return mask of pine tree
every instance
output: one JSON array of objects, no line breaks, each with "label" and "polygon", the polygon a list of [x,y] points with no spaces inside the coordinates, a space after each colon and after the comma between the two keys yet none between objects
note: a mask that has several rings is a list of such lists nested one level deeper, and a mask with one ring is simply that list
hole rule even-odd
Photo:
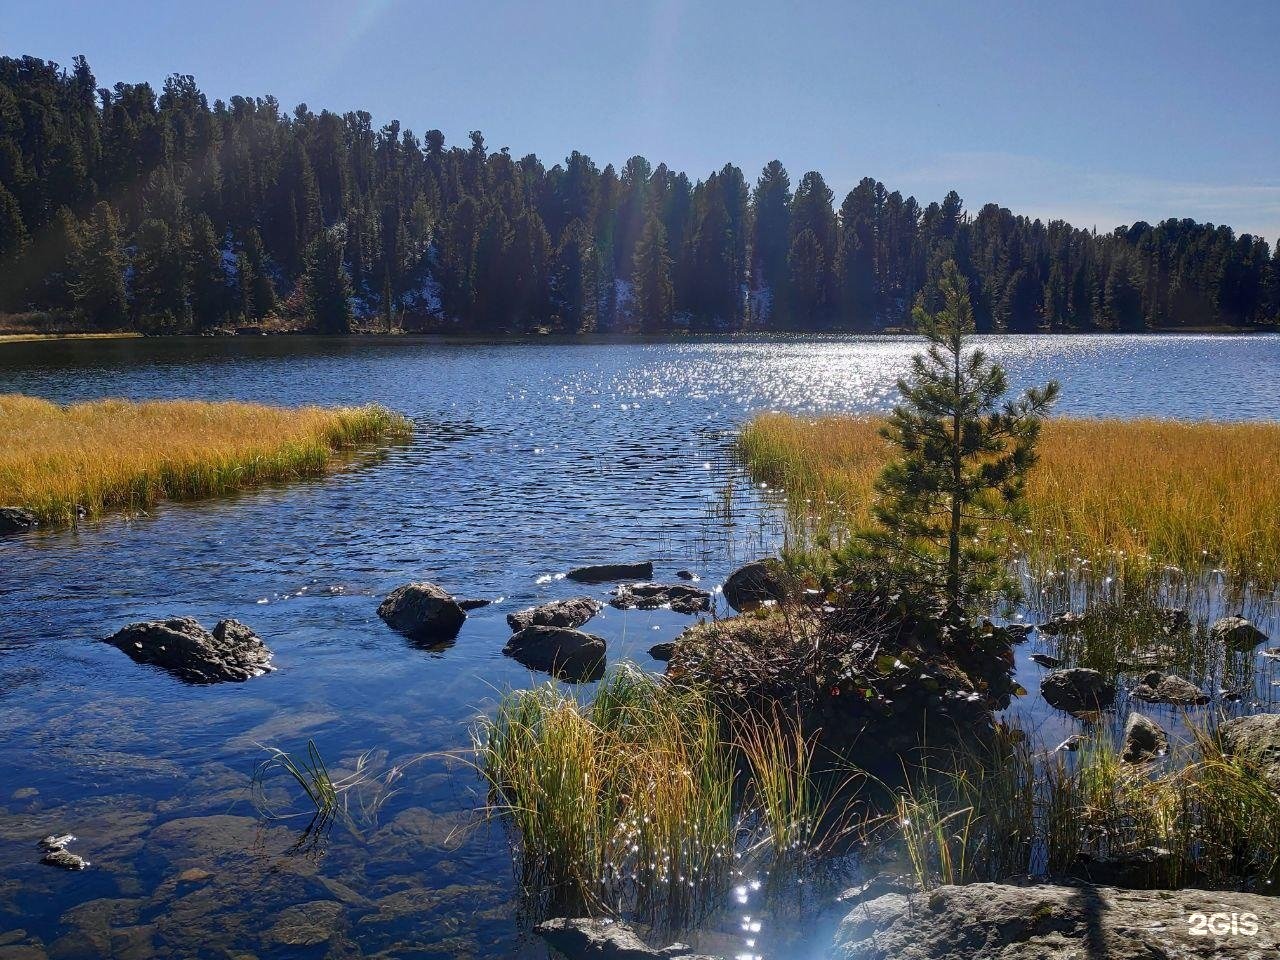
[{"label": "pine tree", "polygon": [[916,306],[916,324],[929,341],[928,350],[914,357],[910,374],[897,382],[901,397],[881,433],[897,451],[876,482],[877,501],[872,509],[879,528],[867,536],[875,552],[893,573],[934,593],[952,612],[972,609],[1005,583],[1003,559],[998,549],[1000,526],[1020,516],[1025,478],[1036,459],[1035,449],[1043,420],[1060,391],[1056,382],[1032,389],[1016,400],[1000,403],[1007,389],[1006,372],[978,349],[966,350],[975,325],[966,282],[953,261],[945,262],[940,287],[943,306],[936,314]]},{"label": "pine tree", "polygon": [[668,251],[666,230],[656,215],[651,213],[635,250],[633,278],[634,311],[644,332],[661,332],[669,329],[673,305],[673,289],[671,277],[671,258]]},{"label": "pine tree", "polygon": [[826,303],[827,276],[826,261],[821,243],[813,231],[806,229],[795,237],[788,258],[791,275],[791,289],[795,316],[807,326],[814,327]]},{"label": "pine tree", "polygon": [[174,332],[186,326],[189,319],[186,284],[186,273],[181,244],[174,237],[166,221],[152,218],[143,222],[139,229],[133,260],[134,309],[141,328],[156,332]]},{"label": "pine tree", "polygon": [[1104,293],[1105,309],[1113,329],[1129,332],[1143,329],[1142,298],[1131,256],[1123,253],[1116,258],[1107,277]]},{"label": "pine tree", "polygon": [[239,307],[241,314],[246,321],[259,320],[274,313],[277,308],[277,298],[269,267],[265,257],[261,237],[256,229],[250,229],[245,236],[242,249],[237,256],[239,296]]},{"label": "pine tree", "polygon": [[572,220],[566,228],[556,258],[551,281],[551,306],[558,314],[564,330],[573,333],[589,332],[596,328],[597,311],[598,256],[592,237],[581,220]]},{"label": "pine tree", "polygon": [[321,231],[308,248],[307,262],[303,280],[307,318],[312,327],[320,333],[341,334],[350,332],[352,320],[351,291],[350,281],[343,260],[343,238],[340,230]]},{"label": "pine tree", "polygon": [[202,214],[193,221],[187,240],[187,255],[191,304],[194,322],[200,327],[211,327],[223,321],[229,308],[226,274],[223,267],[222,254],[209,217]]},{"label": "pine tree", "polygon": [[90,323],[100,329],[109,330],[121,328],[126,324],[128,311],[124,274],[125,259],[120,237],[118,221],[114,210],[106,201],[97,204],[85,230],[76,268],[77,275],[73,289],[76,306]]}]

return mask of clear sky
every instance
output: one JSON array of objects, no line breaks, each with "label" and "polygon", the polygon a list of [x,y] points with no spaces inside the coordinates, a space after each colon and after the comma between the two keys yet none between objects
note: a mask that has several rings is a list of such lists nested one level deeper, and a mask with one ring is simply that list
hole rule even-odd
[{"label": "clear sky", "polygon": [[480,128],[490,147],[537,153],[548,166],[579,148],[603,165],[638,153],[698,178],[732,160],[753,180],[765,161],[781,158],[796,183],[805,170],[820,169],[840,199],[865,174],[927,202],[955,187],[971,211],[992,200],[1019,212],[1107,229],[1119,223],[1188,215],[1268,237],[1280,237],[1280,1],[933,3],[907,0],[880,3],[680,0],[483,2],[295,0],[27,2],[0,0],[0,50],[64,62],[83,52],[102,86],[191,72],[211,98],[272,93],[288,108],[367,109],[379,124],[394,117],[416,132],[439,127],[453,144]]}]

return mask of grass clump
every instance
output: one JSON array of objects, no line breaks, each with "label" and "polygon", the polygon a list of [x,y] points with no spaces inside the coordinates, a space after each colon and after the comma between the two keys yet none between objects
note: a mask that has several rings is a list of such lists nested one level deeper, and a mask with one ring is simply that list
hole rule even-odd
[{"label": "grass clump", "polygon": [[628,915],[676,926],[691,924],[713,907],[757,856],[776,868],[810,853],[835,832],[810,778],[813,744],[782,716],[725,716],[696,688],[677,686],[626,663],[608,674],[591,700],[583,703],[555,683],[505,694],[492,717],[481,719],[474,733],[477,764],[490,790],[488,811],[512,827],[517,870],[522,887],[537,912],[571,909],[598,915]]},{"label": "grass clump", "polygon": [[143,510],[163,499],[181,500],[220,495],[253,485],[317,475],[329,468],[341,452],[360,444],[406,437],[411,429],[408,420],[379,406],[327,409],[315,407],[291,408],[232,402],[160,401],[141,402],[113,399],[64,406],[25,395],[0,395],[0,504],[26,508],[44,524],[70,524],[81,514],[95,516],[112,510]]},{"label": "grass clump", "polygon": [[[1280,486],[1275,479],[1280,460],[1280,423],[1194,423],[1149,419],[1128,421],[1056,418],[1046,422],[1040,439],[1038,467],[1027,476],[1025,493],[1030,519],[1014,540],[1023,553],[1053,561],[1076,554],[1098,568],[1175,565],[1188,570],[1217,565],[1238,577],[1268,584],[1280,582],[1280,529],[1273,521],[1280,508]],[[754,479],[784,488],[793,531],[806,537],[837,541],[870,526],[875,482],[890,451],[879,434],[883,418],[847,416],[808,418],[770,412],[753,418],[742,431],[739,447]]]}]

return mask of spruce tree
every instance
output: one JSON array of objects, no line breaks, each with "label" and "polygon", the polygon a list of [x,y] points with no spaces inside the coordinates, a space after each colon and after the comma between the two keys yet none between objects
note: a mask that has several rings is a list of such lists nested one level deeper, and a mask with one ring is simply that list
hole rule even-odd
[{"label": "spruce tree", "polygon": [[891,573],[939,598],[951,612],[970,611],[1005,584],[1000,528],[1022,515],[1024,481],[1035,460],[1041,424],[1060,391],[1056,381],[1027,391],[1019,398],[1001,403],[1007,389],[1006,372],[979,349],[967,350],[974,324],[967,283],[952,260],[945,262],[940,283],[942,309],[932,314],[919,304],[914,310],[918,328],[930,342],[926,351],[913,357],[911,373],[897,382],[901,398],[881,432],[897,454],[877,478],[873,513],[879,528],[867,535],[874,552]]},{"label": "spruce tree", "polygon": [[668,251],[666,230],[657,215],[651,214],[635,249],[633,280],[634,311],[644,332],[660,332],[669,329],[673,305],[673,289],[671,275],[671,258]]},{"label": "spruce tree", "polygon": [[108,330],[122,328],[127,322],[127,298],[124,279],[125,258],[120,238],[118,221],[114,210],[106,201],[100,201],[94,209],[94,213],[85,230],[76,266],[76,278],[73,289],[76,306],[90,323],[100,329]]},{"label": "spruce tree", "polygon": [[814,327],[826,303],[827,273],[826,260],[821,242],[813,231],[807,229],[795,236],[788,258],[791,275],[791,286],[794,315],[807,326]]},{"label": "spruce tree", "polygon": [[323,230],[309,246],[304,277],[305,302],[308,321],[315,330],[322,333],[341,334],[350,332],[352,319],[351,288],[343,260],[344,246],[341,230]]},{"label": "spruce tree", "polygon": [[598,257],[591,235],[581,220],[572,220],[566,228],[554,264],[551,281],[551,307],[558,313],[563,330],[573,333],[588,332],[596,328],[597,316]]},{"label": "spruce tree", "polygon": [[194,322],[201,327],[214,326],[224,320],[228,309],[228,290],[221,252],[210,218],[202,214],[193,221],[187,241],[187,254],[191,303]]},{"label": "spruce tree", "polygon": [[185,326],[189,320],[184,259],[181,246],[165,221],[153,218],[143,222],[139,229],[133,260],[134,311],[143,330],[174,333]]}]

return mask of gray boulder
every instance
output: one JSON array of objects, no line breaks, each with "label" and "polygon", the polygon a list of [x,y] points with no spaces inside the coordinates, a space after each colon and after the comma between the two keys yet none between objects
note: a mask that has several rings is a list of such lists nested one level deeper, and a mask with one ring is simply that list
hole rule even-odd
[{"label": "gray boulder", "polygon": [[649,948],[626,923],[605,919],[578,918],[557,918],[535,925],[534,932],[545,939],[551,947],[571,960],[717,960],[710,957],[693,954],[688,946],[678,943],[659,949]]},{"label": "gray boulder", "polygon": [[1280,714],[1270,713],[1237,718],[1222,724],[1217,730],[1224,749],[1229,754],[1247,759],[1259,767],[1276,791],[1280,793]]},{"label": "gray boulder", "polygon": [[252,630],[238,621],[231,619],[221,620],[210,633],[195,618],[183,617],[128,625],[103,640],[128,655],[136,662],[156,665],[188,683],[203,684],[227,681],[240,682],[269,672],[272,653]]},{"label": "gray boulder", "polygon": [[1211,699],[1195,685],[1178,676],[1157,671],[1149,671],[1131,693],[1134,698],[1154,703],[1161,703],[1177,705],[1203,705]]},{"label": "gray boulder", "polygon": [[788,582],[781,563],[774,559],[765,559],[746,564],[729,575],[722,588],[726,602],[736,611],[740,612],[757,607],[769,601],[781,602],[789,596]]},{"label": "gray boulder", "polygon": [[529,668],[548,672],[562,679],[574,682],[594,681],[604,674],[606,655],[606,644],[602,638],[573,629],[533,625],[525,628],[512,636],[502,651]]},{"label": "gray boulder", "polygon": [[1167,734],[1159,724],[1147,717],[1135,711],[1130,713],[1124,730],[1122,759],[1127,762],[1134,763],[1144,762],[1167,753],[1169,744]]},{"label": "gray boulder", "polygon": [[676,613],[692,614],[709,610],[711,605],[711,594],[705,590],[682,584],[671,585],[647,582],[618,586],[609,604],[619,609],[656,609],[668,607]]},{"label": "gray boulder", "polygon": [[647,580],[653,576],[653,565],[651,561],[646,562],[591,565],[575,568],[566,574],[567,578],[576,582],[587,583],[601,583],[619,580]]},{"label": "gray boulder", "polygon": [[450,640],[455,637],[466,618],[466,613],[451,595],[437,585],[427,582],[420,582],[401,586],[388,595],[378,607],[377,613],[389,626],[401,633],[414,638],[441,640]]},{"label": "gray boulder", "polygon": [[[1280,912],[1273,898],[1244,893],[1194,890],[1125,890],[1100,886],[1014,885],[978,883],[962,886],[946,886],[908,898],[894,894],[857,906],[841,924],[829,957],[833,960],[1085,960],[1090,957],[1116,960],[1259,960],[1280,952]],[[1226,928],[1210,923],[1214,915],[1226,915]],[[1232,914],[1237,918],[1236,933],[1230,927]]]},{"label": "gray boulder", "polygon": [[554,601],[542,605],[521,610],[507,615],[506,620],[513,631],[518,632],[531,625],[567,628],[577,628],[589,621],[604,607],[601,603],[589,597],[578,597],[569,599]]},{"label": "gray boulder", "polygon": [[30,511],[17,507],[7,506],[9,507],[0,507],[0,534],[22,532],[35,528],[38,524],[37,517]]},{"label": "gray boulder", "polygon": [[1222,617],[1212,625],[1209,632],[1211,639],[1222,643],[1229,649],[1237,651],[1248,651],[1267,641],[1268,637],[1248,620],[1240,615]]},{"label": "gray boulder", "polygon": [[1086,668],[1074,668],[1052,672],[1041,683],[1041,695],[1052,706],[1072,714],[1102,710],[1111,706],[1114,701],[1115,689],[1098,671]]}]

